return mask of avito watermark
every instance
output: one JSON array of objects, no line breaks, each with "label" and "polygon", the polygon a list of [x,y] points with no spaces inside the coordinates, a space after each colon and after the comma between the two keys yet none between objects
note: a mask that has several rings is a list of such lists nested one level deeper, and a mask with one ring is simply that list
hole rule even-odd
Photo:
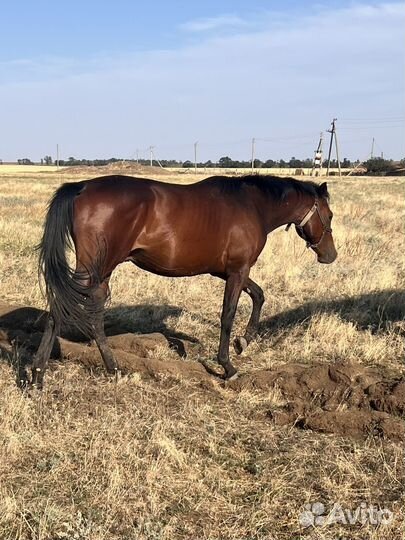
[{"label": "avito watermark", "polygon": [[345,525],[360,525],[369,524],[378,526],[383,525],[387,525],[391,523],[393,519],[393,512],[386,508],[381,508],[376,505],[363,502],[353,509],[346,508],[335,502],[329,511],[322,502],[307,503],[299,516],[299,523],[303,528],[336,524]]}]

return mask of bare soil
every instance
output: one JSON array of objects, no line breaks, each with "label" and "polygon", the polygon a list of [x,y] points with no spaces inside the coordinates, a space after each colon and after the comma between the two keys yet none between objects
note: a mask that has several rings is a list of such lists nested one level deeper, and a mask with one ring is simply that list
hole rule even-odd
[{"label": "bare soil", "polygon": [[[251,391],[265,394],[270,390],[279,390],[284,404],[275,410],[263,410],[262,414],[271,422],[279,426],[287,426],[356,438],[377,437],[399,442],[405,437],[405,379],[401,373],[380,367],[367,367],[357,363],[340,361],[332,364],[318,364],[308,365],[297,363],[284,364],[271,369],[254,371],[242,374],[234,381],[223,381],[220,374],[198,361],[198,346],[188,341],[169,337],[157,332],[148,334],[120,333],[119,325],[110,325],[108,341],[116,356],[123,374],[139,373],[143,378],[154,379],[158,383],[162,376],[193,380],[207,391],[207,399],[222,399],[217,391],[219,384],[235,392]],[[10,362],[29,364],[33,354],[39,346],[46,318],[45,311],[30,307],[18,307],[0,303],[0,348],[9,358]],[[102,367],[102,361],[95,342],[88,343],[73,329],[66,328],[57,341],[52,352],[53,360],[78,362],[91,369]],[[166,357],[165,352],[170,348],[177,351],[179,358]],[[246,363],[247,357],[238,357],[238,363]],[[160,357],[150,355],[158,350]]]}]

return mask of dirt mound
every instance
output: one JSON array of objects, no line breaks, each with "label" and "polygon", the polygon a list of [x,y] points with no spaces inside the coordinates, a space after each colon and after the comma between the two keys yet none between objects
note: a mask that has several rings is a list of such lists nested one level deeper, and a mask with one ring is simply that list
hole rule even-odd
[{"label": "dirt mound", "polygon": [[138,175],[150,177],[154,177],[170,173],[171,172],[160,167],[140,165],[134,162],[127,162],[123,161],[101,166],[85,165],[66,167],[61,170],[62,174],[71,175],[82,175],[88,177],[88,178],[106,175],[118,174],[136,176]]},{"label": "dirt mound", "polygon": [[[285,402],[285,406],[276,410],[265,411],[265,419],[277,425],[292,425],[300,428],[358,438],[364,438],[371,435],[398,441],[404,440],[405,432],[404,418],[405,410],[405,378],[397,373],[383,373],[380,368],[371,368],[356,364],[341,363],[328,365],[324,364],[311,365],[289,364],[273,369],[243,374],[236,380],[225,383],[227,389],[238,392],[245,390],[264,393],[277,388]],[[213,377],[202,364],[194,360],[198,353],[189,342],[168,337],[160,333],[143,334],[124,333],[108,337],[109,344],[115,351],[115,355],[124,374],[136,372],[145,377],[158,380],[162,376],[178,377],[197,381],[206,390],[219,396],[218,377]],[[20,363],[29,363],[41,340],[46,318],[43,311],[30,307],[14,307],[0,303],[0,353],[13,363],[17,350]],[[65,329],[61,337],[57,339],[51,356],[55,359],[66,359],[76,361],[90,368],[103,366],[100,354],[94,343],[83,343],[83,336],[74,336],[72,329]],[[183,357],[189,356],[187,360],[173,357],[170,348]]]},{"label": "dirt mound", "polygon": [[[140,334],[125,333],[107,337],[109,345],[113,349],[122,373],[126,374],[137,372],[147,377],[158,378],[162,375],[166,375],[191,379],[197,379],[205,387],[214,389],[214,381],[202,364],[184,359],[196,345],[176,337],[166,336],[160,333]],[[41,341],[46,320],[46,312],[30,307],[18,307],[0,303],[0,352],[12,362],[17,348],[19,363],[28,366]],[[63,328],[62,337],[58,337],[51,353],[51,358],[55,360],[61,360],[65,359],[79,362],[89,368],[104,367],[98,348],[94,342],[83,342],[84,336],[70,328]],[[181,359],[173,358],[173,354],[169,354],[170,350],[175,351]],[[157,358],[153,355],[157,350],[162,358]],[[163,358],[170,355],[168,359]]]},{"label": "dirt mound", "polygon": [[251,389],[266,391],[270,388],[277,388],[286,402],[284,409],[268,412],[268,416],[276,425],[294,425],[301,428],[354,437],[365,437],[369,435],[375,435],[399,441],[403,440],[405,433],[403,417],[405,412],[405,379],[399,375],[383,375],[379,369],[365,367],[359,364],[336,363],[332,365],[321,364],[312,366],[297,364],[286,365],[274,370],[251,373],[229,383],[234,390]]}]

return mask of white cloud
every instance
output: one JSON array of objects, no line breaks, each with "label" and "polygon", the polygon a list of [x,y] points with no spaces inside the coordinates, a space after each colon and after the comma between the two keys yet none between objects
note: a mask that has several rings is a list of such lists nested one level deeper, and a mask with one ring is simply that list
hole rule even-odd
[{"label": "white cloud", "polygon": [[[45,59],[33,62],[26,71],[22,63],[12,77],[8,77],[0,87],[0,103],[5,104],[2,114],[2,130],[8,137],[2,143],[2,159],[13,159],[25,155],[36,158],[49,152],[57,139],[64,155],[89,156],[133,155],[136,149],[155,144],[157,156],[190,159],[194,140],[199,140],[201,159],[216,159],[226,153],[233,157],[249,158],[250,137],[273,139],[269,142],[258,142],[258,157],[310,157],[320,130],[327,128],[332,117],[337,115],[342,154],[351,158],[362,157],[369,148],[373,135],[387,156],[403,157],[404,133],[395,122],[383,128],[377,123],[366,129],[344,129],[344,118],[377,119],[404,116],[404,54],[405,12],[402,4],[361,5],[332,11],[321,10],[319,14],[275,25],[266,19],[260,29],[217,37],[204,38],[197,44],[166,51],[151,51],[117,57],[89,59],[82,63],[71,59]],[[307,138],[290,139],[302,135]]]},{"label": "white cloud", "polygon": [[240,17],[233,15],[224,15],[215,17],[198,19],[189,21],[180,25],[180,29],[189,32],[204,32],[226,28],[234,28],[246,26],[248,24],[245,20]]}]

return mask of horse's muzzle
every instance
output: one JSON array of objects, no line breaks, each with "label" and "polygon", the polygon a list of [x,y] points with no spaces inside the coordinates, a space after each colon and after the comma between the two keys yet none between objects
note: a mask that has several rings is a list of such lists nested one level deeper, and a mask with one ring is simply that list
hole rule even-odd
[{"label": "horse's muzzle", "polygon": [[337,256],[337,252],[336,250],[332,250],[334,251],[324,254],[318,254],[317,259],[319,263],[326,264],[330,264],[334,262],[336,260]]}]

